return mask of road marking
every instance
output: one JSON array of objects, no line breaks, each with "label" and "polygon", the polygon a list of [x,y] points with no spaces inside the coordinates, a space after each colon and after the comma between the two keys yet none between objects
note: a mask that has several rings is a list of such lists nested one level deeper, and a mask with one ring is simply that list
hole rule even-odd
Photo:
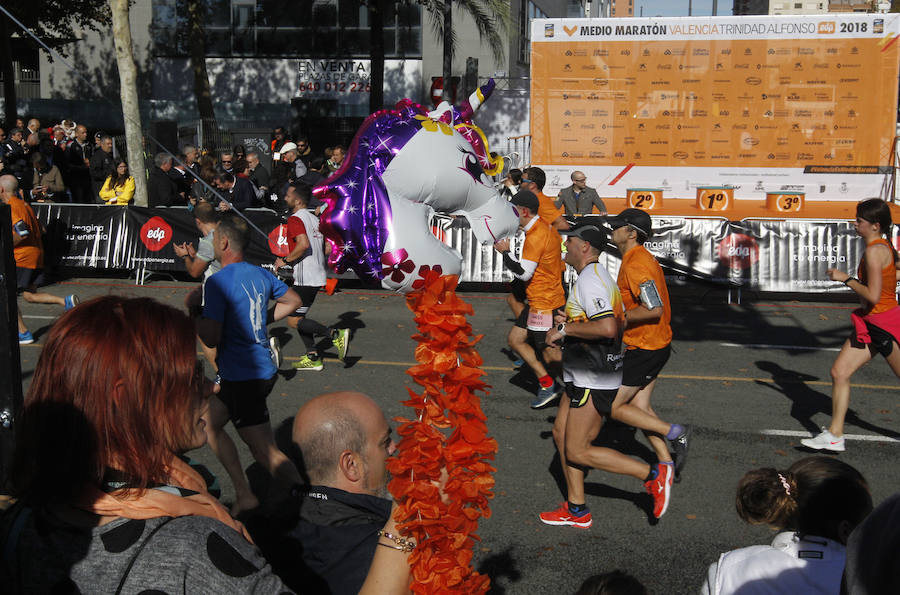
[{"label": "road marking", "polygon": [[746,344],[724,343],[720,343],[720,346],[731,347],[742,347],[754,349],[776,349],[793,350],[816,351],[828,351],[839,352],[841,348],[830,348],[806,346],[790,345],[760,344]]},{"label": "road marking", "polygon": [[[856,434],[844,434],[844,438],[848,440],[853,440],[873,442],[886,442],[891,443],[900,442],[898,439],[885,436]],[[770,429],[758,432],[764,435],[793,437],[808,438],[813,436],[809,432],[803,431],[779,430]]]},{"label": "road marking", "polygon": [[28,319],[56,320],[59,316],[40,315],[22,315],[23,318]]}]

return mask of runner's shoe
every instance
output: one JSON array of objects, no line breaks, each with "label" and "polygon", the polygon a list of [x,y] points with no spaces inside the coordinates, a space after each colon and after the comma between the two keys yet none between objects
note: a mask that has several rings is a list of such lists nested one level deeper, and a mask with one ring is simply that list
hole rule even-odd
[{"label": "runner's shoe", "polygon": [[21,333],[18,333],[19,344],[21,345],[30,344],[34,343],[34,339],[30,331],[27,330]]},{"label": "runner's shoe", "polygon": [[553,386],[540,388],[535,398],[531,404],[531,409],[540,409],[549,405],[561,397],[562,389],[563,388],[554,382]]},{"label": "runner's shoe", "polygon": [[656,468],[658,473],[656,478],[645,482],[645,489],[651,496],[653,500],[653,514],[656,519],[661,518],[666,511],[669,503],[671,488],[673,481],[673,466],[664,464],[658,463]]},{"label": "runner's shoe", "polygon": [[564,502],[554,511],[540,513],[539,517],[542,522],[549,525],[568,525],[584,529],[590,528],[592,524],[592,518],[589,510],[580,516],[576,516],[569,512],[568,502]]},{"label": "runner's shoe", "polygon": [[278,368],[280,368],[282,361],[282,357],[280,345],[278,338],[274,336],[269,338],[269,344],[270,356],[274,365]]},{"label": "runner's shoe", "polygon": [[339,360],[344,361],[349,350],[350,334],[350,329],[333,329],[331,338],[333,346],[337,349]]},{"label": "runner's shoe", "polygon": [[78,296],[74,294],[70,294],[64,298],[65,304],[65,310],[69,310],[73,308],[79,304],[80,300]]},{"label": "runner's shoe", "polygon": [[808,448],[816,450],[826,450],[836,452],[841,452],[845,451],[845,440],[843,436],[839,437],[834,436],[827,428],[823,428],[823,431],[818,435],[814,437],[801,440],[801,444]]},{"label": "runner's shoe", "polygon": [[293,368],[299,370],[304,370],[321,371],[323,368],[323,363],[321,358],[314,359],[309,357],[308,355],[304,355],[297,361],[291,364]]},{"label": "runner's shoe", "polygon": [[685,423],[683,432],[677,437],[672,442],[674,453],[674,477],[676,481],[680,481],[680,476],[683,469],[686,464],[692,431],[692,426]]}]

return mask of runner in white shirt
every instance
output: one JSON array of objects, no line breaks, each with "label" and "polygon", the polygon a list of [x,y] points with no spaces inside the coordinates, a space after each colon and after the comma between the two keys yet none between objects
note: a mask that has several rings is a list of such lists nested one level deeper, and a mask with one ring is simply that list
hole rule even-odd
[{"label": "runner in white shirt", "polygon": [[343,361],[348,353],[350,334],[349,329],[330,328],[308,317],[308,313],[320,289],[326,282],[325,260],[327,253],[323,235],[319,229],[318,217],[307,209],[311,196],[311,189],[305,184],[294,182],[289,185],[284,199],[291,211],[288,221],[288,235],[289,255],[275,259],[275,268],[288,265],[293,267],[294,289],[301,297],[302,305],[288,319],[288,326],[297,329],[307,351],[292,367],[299,370],[323,370],[323,364],[316,343],[315,336],[328,336],[338,352],[339,359]]},{"label": "runner in white shirt", "polygon": [[567,500],[556,510],[540,514],[540,520],[546,524],[589,528],[593,522],[584,492],[584,466],[636,477],[641,480],[654,502],[653,514],[658,519],[667,509],[672,478],[671,466],[658,464],[654,467],[610,448],[594,446],[593,442],[611,411],[611,405],[622,382],[623,336],[625,321],[623,302],[617,284],[597,261],[607,243],[607,235],[597,217],[584,217],[574,226],[559,233],[566,236],[566,262],[580,273],[566,303],[565,318],[560,317],[556,327],[547,332],[547,345],[562,345],[562,358],[566,395],[562,398],[553,430],[554,440],[558,449],[566,480]]}]

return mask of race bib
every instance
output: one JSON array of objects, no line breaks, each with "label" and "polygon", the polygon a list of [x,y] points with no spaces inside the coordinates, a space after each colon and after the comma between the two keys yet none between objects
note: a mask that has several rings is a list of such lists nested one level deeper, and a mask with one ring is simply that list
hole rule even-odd
[{"label": "race bib", "polygon": [[527,329],[534,331],[548,331],[553,325],[553,312],[549,310],[530,310],[527,319]]}]

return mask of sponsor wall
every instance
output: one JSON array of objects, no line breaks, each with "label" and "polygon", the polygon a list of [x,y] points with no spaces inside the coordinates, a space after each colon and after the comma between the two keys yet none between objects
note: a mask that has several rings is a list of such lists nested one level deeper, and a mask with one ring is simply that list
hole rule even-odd
[{"label": "sponsor wall", "polygon": [[736,199],[764,199],[767,192],[805,192],[807,200],[855,200],[861,197],[884,195],[896,130],[900,23],[900,14],[826,14],[805,16],[639,18],[623,19],[542,19],[532,23],[531,132],[533,136],[532,161],[547,170],[549,195],[570,184],[571,170],[582,169],[602,196],[625,197],[627,187],[662,188],[668,197],[694,198],[697,186],[733,185]]},{"label": "sponsor wall", "polygon": [[[668,274],[717,284],[736,285],[756,290],[801,293],[847,290],[843,285],[827,280],[826,269],[836,268],[853,273],[862,254],[863,246],[850,221],[819,222],[804,220],[748,220],[731,222],[723,218],[653,217],[654,235],[646,245],[660,260]],[[45,244],[47,265],[97,269],[184,271],[183,262],[174,255],[173,245],[191,241],[196,246],[199,233],[187,208],[156,209],[83,205],[34,204],[35,212],[46,228]],[[460,280],[464,282],[495,283],[511,280],[511,276],[492,247],[479,245],[464,220],[434,217],[435,234],[463,255],[463,265]],[[251,209],[244,213],[266,236],[253,232],[246,259],[254,264],[271,265],[275,255],[287,255],[286,225],[272,211]],[[621,261],[606,253],[602,260],[614,276]]]}]

